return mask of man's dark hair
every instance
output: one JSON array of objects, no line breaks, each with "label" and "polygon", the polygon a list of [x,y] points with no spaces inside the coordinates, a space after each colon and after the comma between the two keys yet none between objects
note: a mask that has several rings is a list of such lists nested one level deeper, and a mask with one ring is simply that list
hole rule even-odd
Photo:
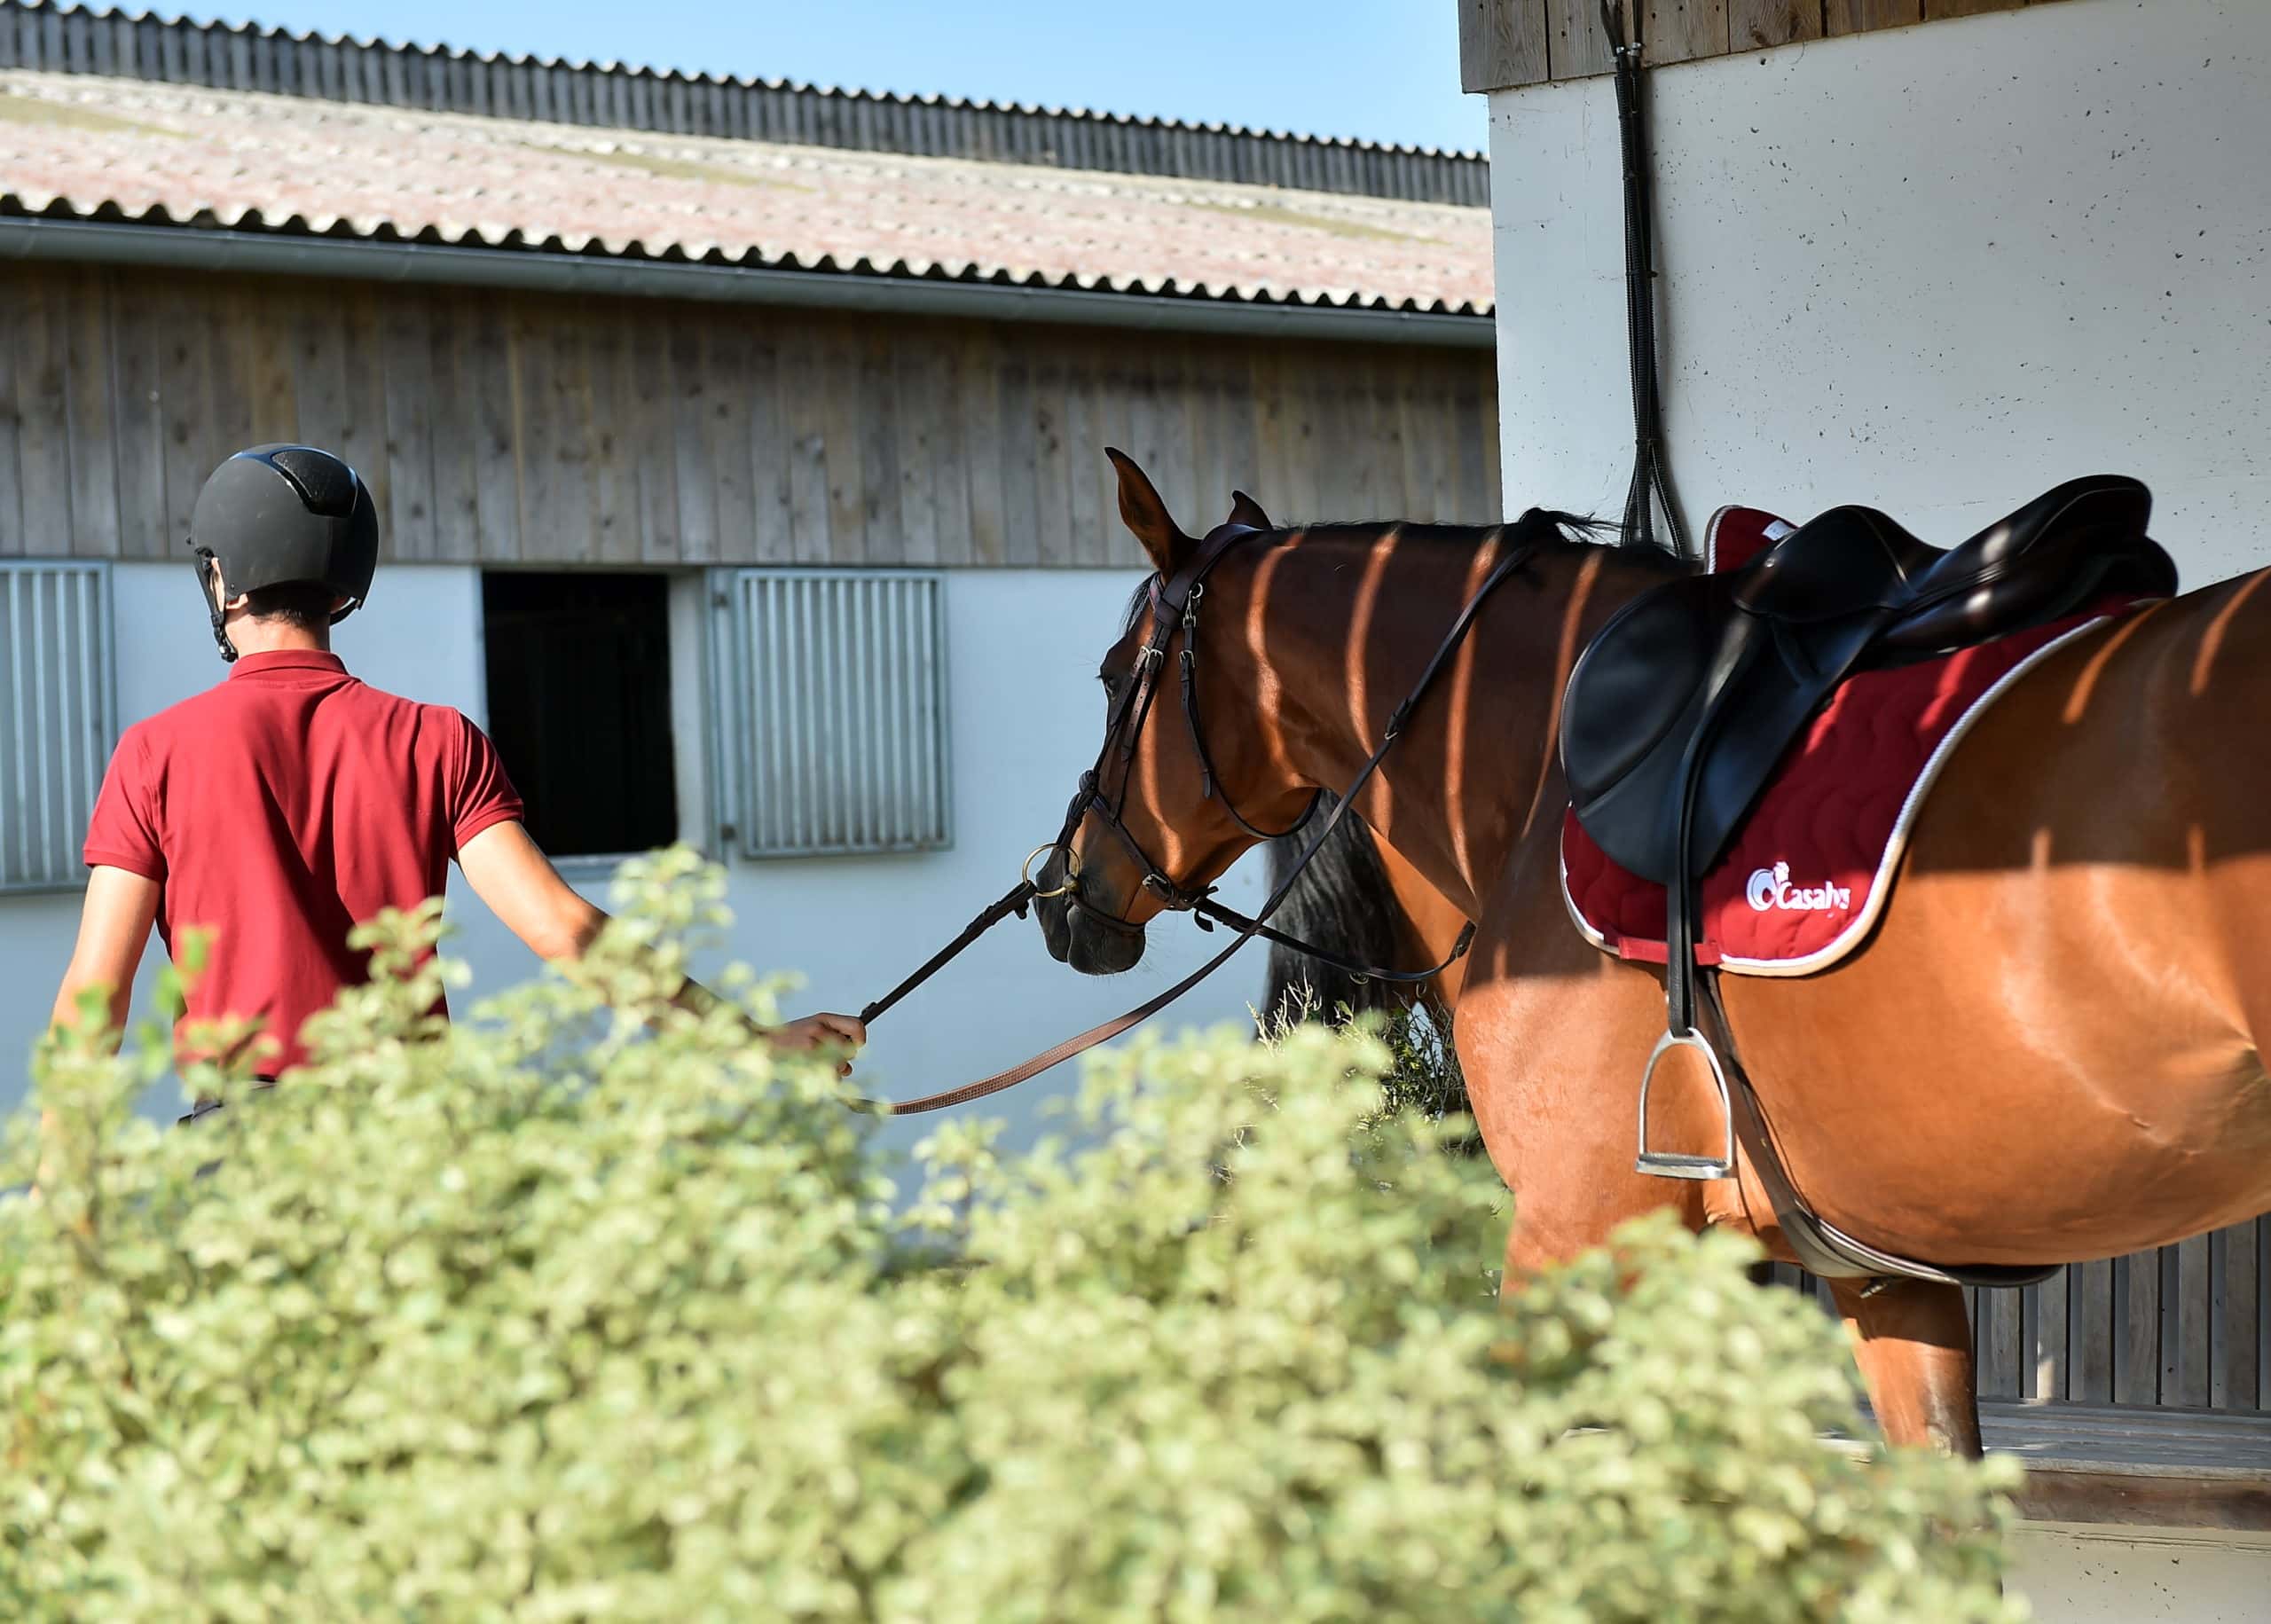
[{"label": "man's dark hair", "polygon": [[332,589],[318,582],[292,582],[258,589],[247,595],[247,611],[255,620],[284,622],[303,631],[314,632],[328,629],[337,596]]}]

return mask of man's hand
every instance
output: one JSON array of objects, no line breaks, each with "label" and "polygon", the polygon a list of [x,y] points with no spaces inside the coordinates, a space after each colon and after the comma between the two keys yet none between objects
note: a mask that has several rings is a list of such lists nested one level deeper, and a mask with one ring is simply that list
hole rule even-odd
[{"label": "man's hand", "polygon": [[[765,1036],[778,1048],[795,1053],[835,1044],[845,1044],[855,1052],[866,1042],[866,1028],[857,1018],[839,1014],[822,1012],[766,1031]],[[850,1077],[853,1065],[848,1058],[837,1063],[838,1077]]]}]

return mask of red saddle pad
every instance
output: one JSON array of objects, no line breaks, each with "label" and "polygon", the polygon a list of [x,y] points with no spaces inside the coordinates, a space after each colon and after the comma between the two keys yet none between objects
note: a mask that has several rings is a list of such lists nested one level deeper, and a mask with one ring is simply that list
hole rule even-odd
[{"label": "red saddle pad", "polygon": [[[1865,939],[1886,902],[1907,837],[1932,784],[1964,734],[2002,693],[2065,642],[2136,606],[2112,602],[1929,663],[1857,674],[1841,686],[1772,776],[1720,860],[1700,883],[1697,961],[1743,975],[1801,975],[1828,968]],[[1667,960],[1665,890],[1612,864],[1570,813],[1565,815],[1560,853],[1564,897],[1576,927],[1594,945],[1627,960],[1662,964]],[[1761,510],[1727,506],[1714,514],[1707,531],[1707,569],[1736,569],[1792,527]]]}]

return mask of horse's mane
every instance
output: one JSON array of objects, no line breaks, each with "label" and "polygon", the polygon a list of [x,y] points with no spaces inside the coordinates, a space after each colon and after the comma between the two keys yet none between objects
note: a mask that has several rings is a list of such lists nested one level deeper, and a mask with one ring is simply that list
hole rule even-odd
[{"label": "horse's mane", "polygon": [[[1392,530],[1400,543],[1472,552],[1497,542],[1510,540],[1551,554],[1608,546],[1670,574],[1686,574],[1695,566],[1667,545],[1632,541],[1615,522],[1553,510],[1530,509],[1513,520],[1497,524],[1479,525],[1385,520],[1309,522],[1257,531],[1254,539],[1262,545],[1295,540],[1371,542]],[[1136,587],[1122,620],[1121,633],[1133,630],[1149,602],[1150,576]]]},{"label": "horse's mane", "polygon": [[[1314,860],[1300,875],[1271,922],[1277,930],[1325,945],[1363,964],[1395,965],[1411,956],[1401,930],[1402,913],[1367,828],[1353,814],[1331,834]],[[1361,980],[1287,946],[1271,943],[1268,961],[1268,981],[1261,1013],[1270,1027],[1308,1013],[1337,1024],[1343,1005],[1352,1013],[1395,1010],[1411,997],[1410,989],[1374,980]],[[1283,884],[1307,843],[1307,836],[1293,836],[1268,843],[1268,887],[1271,893]],[[1339,799],[1330,790],[1321,795],[1316,817],[1329,819]]]}]

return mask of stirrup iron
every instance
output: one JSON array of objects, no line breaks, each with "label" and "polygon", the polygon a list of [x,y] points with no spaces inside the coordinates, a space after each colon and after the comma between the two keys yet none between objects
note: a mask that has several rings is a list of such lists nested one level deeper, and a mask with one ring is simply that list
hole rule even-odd
[{"label": "stirrup iron", "polygon": [[[1657,1041],[1646,1064],[1639,1093],[1638,1149],[1634,1171],[1650,1176],[1695,1181],[1717,1180],[1735,1175],[1735,1135],[1728,1080],[1717,1052],[1706,1039],[1691,1028],[1684,1032],[1666,1032]],[[1668,1052],[1677,1047],[1693,1047],[1704,1056],[1719,1101],[1725,1134],[1725,1149],[1722,1157],[1652,1151],[1648,1146],[1648,1103],[1650,1086],[1658,1065]]]}]

